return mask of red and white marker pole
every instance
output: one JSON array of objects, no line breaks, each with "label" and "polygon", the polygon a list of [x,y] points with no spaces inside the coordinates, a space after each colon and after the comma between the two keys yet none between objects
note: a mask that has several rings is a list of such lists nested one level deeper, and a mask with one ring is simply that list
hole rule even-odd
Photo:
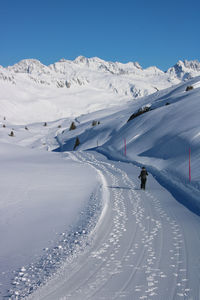
[{"label": "red and white marker pole", "polygon": [[126,155],[126,137],[124,140],[125,152],[125,157]]}]

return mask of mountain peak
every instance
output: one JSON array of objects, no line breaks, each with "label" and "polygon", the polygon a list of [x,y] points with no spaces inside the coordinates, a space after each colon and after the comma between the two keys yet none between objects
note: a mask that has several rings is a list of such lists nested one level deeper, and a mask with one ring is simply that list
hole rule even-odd
[{"label": "mountain peak", "polygon": [[27,73],[29,74],[41,72],[41,70],[49,69],[48,68],[48,67],[42,64],[39,60],[35,59],[24,59],[17,63],[12,66],[8,66],[10,67],[6,68],[10,71],[14,71],[16,73]]},{"label": "mountain peak", "polygon": [[84,56],[78,56],[74,61],[74,63],[78,63],[76,64],[81,63],[85,63],[83,64],[88,63],[88,58],[87,58]]},{"label": "mountain peak", "polygon": [[[47,66],[43,64],[37,59],[25,59],[12,66],[5,68],[0,68],[0,81],[4,80],[15,82],[17,86],[18,83],[26,79],[33,82],[35,84],[39,84],[45,87],[51,86],[59,88],[67,88],[66,93],[70,90],[71,94],[74,88],[89,90],[107,91],[109,94],[111,93],[118,97],[120,96],[125,97],[136,98],[141,97],[162,89],[169,87],[182,81],[200,75],[200,63],[198,60],[190,61],[179,61],[171,68],[166,73],[154,66],[144,69],[140,65],[138,62],[128,62],[126,63],[107,61],[97,57],[88,58],[82,55],[73,60],[62,59],[59,61]],[[20,76],[20,72],[25,75]]]},{"label": "mountain peak", "polygon": [[167,73],[176,77],[181,80],[187,80],[199,75],[200,69],[200,62],[197,60],[190,60],[192,61],[184,60],[185,61],[179,60],[174,66],[168,69]]}]

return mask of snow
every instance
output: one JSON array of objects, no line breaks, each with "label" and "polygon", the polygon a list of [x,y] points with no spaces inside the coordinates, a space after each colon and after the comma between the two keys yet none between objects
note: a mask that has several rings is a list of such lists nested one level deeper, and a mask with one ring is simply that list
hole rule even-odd
[{"label": "snow", "polygon": [[154,66],[143,70],[139,64],[135,62],[124,64],[117,62],[107,62],[98,58],[88,58],[80,56],[73,61],[67,60],[61,60],[49,66],[43,65],[40,61],[33,59],[29,59],[23,60],[13,66],[5,68],[0,67],[0,87],[1,91],[0,100],[0,105],[1,117],[6,116],[9,121],[14,124],[24,124],[38,122],[53,121],[60,118],[73,117],[92,112],[105,108],[112,107],[131,100],[143,97],[179,83],[186,78],[190,78],[195,76],[200,75],[199,61],[184,62],[180,62],[165,73]]},{"label": "snow", "polygon": [[199,268],[196,264],[199,258],[199,253],[195,250],[199,248],[199,218],[178,203],[166,190],[161,187],[150,174],[148,180],[148,187],[146,192],[140,191],[139,184],[136,179],[139,172],[138,168],[126,163],[108,161],[101,156],[91,152],[86,153],[76,152],[76,156],[83,161],[87,161],[105,174],[108,183],[107,187],[110,192],[110,203],[101,226],[96,233],[96,240],[91,246],[90,251],[85,253],[72,263],[68,263],[45,285],[32,294],[28,299],[46,299],[50,300],[57,299],[138,299],[198,299],[199,289],[199,281],[198,276]]},{"label": "snow", "polygon": [[[192,190],[195,205],[200,213],[199,190],[199,171],[200,167],[199,152],[200,143],[199,136],[199,115],[200,111],[199,100],[199,95],[200,91],[198,87],[200,81],[199,76],[186,83],[181,84],[174,88],[157,93],[130,103],[126,106],[118,113],[110,111],[110,115],[103,117],[104,111],[99,112],[99,114],[91,114],[91,117],[82,117],[78,119],[80,123],[75,134],[79,136],[81,143],[79,148],[83,150],[94,147],[99,146],[97,150],[105,154],[111,158],[134,162],[138,165],[145,165],[149,167],[153,173],[157,176],[157,172],[163,176],[163,180],[170,182],[180,187],[180,181],[184,186],[184,194],[187,189]],[[74,132],[65,131],[64,133],[57,135],[62,145],[62,149],[71,150],[74,143]],[[150,108],[151,110],[126,123],[131,115],[144,107]],[[188,168],[189,162],[189,149],[191,149],[192,156],[191,160],[192,180],[189,184],[189,172]],[[91,122],[92,118],[100,121],[100,125],[96,126],[92,129]],[[195,87],[192,91],[186,92],[186,87],[191,84]],[[126,139],[126,158],[124,155],[124,139]]]},{"label": "snow", "polygon": [[187,80],[192,78],[193,77],[199,76],[200,65],[198,60],[188,61],[187,60],[181,61],[179,60],[171,69],[170,67],[168,71],[167,69],[167,73],[178,77],[179,79],[183,80]]},{"label": "snow", "polygon": [[85,209],[89,204],[91,196],[97,194],[98,192],[101,179],[97,172],[86,165],[81,165],[76,162],[72,162],[68,157],[61,159],[58,155],[42,151],[28,149],[1,143],[0,152],[1,174],[0,187],[1,191],[0,210],[0,230],[1,242],[0,255],[1,259],[0,270],[1,296],[4,295],[6,287],[13,277],[13,273],[27,265],[31,262],[35,262],[43,253],[45,248],[55,247],[59,234],[69,231],[72,226],[76,225]]},{"label": "snow", "polygon": [[[195,77],[185,82],[176,78],[174,82],[161,82],[163,89],[152,94],[148,88],[145,93],[143,78],[148,74],[150,83],[154,82],[156,88],[161,77],[169,76],[154,67],[144,70],[136,63],[125,64],[105,62],[97,58],[89,59],[80,56],[73,62],[63,60],[49,67],[41,66],[40,62],[27,60],[7,69],[1,68],[5,78],[1,81],[0,158],[1,169],[0,228],[1,243],[0,254],[0,298],[14,300],[25,299],[29,300],[104,299],[149,299],[158,300],[199,299],[200,200],[200,158],[199,154],[200,140],[199,122],[200,104],[200,77]],[[69,88],[56,88],[52,83],[56,77],[52,72],[68,74],[73,70],[82,83]],[[124,82],[119,75],[122,66],[127,74],[123,74],[125,82],[133,72],[137,78],[134,83],[143,97],[132,99],[124,95]],[[146,191],[141,191],[138,176],[144,164],[149,172]],[[198,74],[198,62],[179,62],[186,75],[190,68]],[[43,84],[29,79],[30,75],[45,80]],[[191,183],[189,179],[189,148],[191,152]],[[81,144],[72,152],[77,135]],[[76,125],[76,130],[69,130],[72,120]],[[93,83],[84,81],[95,74]],[[111,87],[107,90],[102,89],[105,83]],[[191,85],[194,89],[186,92],[186,87]],[[116,87],[119,92],[122,87],[120,94],[112,93]],[[8,136],[12,129],[15,137]],[[74,65],[79,69],[78,77]],[[128,122],[131,115],[136,116]]]}]

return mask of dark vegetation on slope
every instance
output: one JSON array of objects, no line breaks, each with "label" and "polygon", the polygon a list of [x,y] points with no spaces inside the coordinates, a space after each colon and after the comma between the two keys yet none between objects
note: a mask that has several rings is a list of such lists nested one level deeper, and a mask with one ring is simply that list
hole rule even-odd
[{"label": "dark vegetation on slope", "polygon": [[133,113],[130,117],[127,122],[128,122],[141,115],[151,110],[151,108],[146,106],[142,108],[141,108],[135,113]]}]

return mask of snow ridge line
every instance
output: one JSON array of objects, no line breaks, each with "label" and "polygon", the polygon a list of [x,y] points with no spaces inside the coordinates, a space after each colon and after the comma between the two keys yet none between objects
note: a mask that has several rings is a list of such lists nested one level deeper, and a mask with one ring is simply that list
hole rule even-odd
[{"label": "snow ridge line", "polygon": [[93,236],[97,232],[103,221],[103,219],[105,215],[108,208],[109,198],[110,200],[110,194],[108,188],[106,188],[108,185],[105,177],[101,171],[95,167],[92,163],[87,161],[83,156],[76,154],[78,155],[74,155],[70,154],[71,158],[77,160],[75,157],[78,157],[79,159],[79,160],[93,168],[98,174],[102,183],[101,187],[102,209],[102,210],[98,220],[95,227],[94,228],[90,233],[90,236]]},{"label": "snow ridge line", "polygon": [[[100,179],[101,177],[102,185],[102,196],[103,208],[100,216],[96,225],[94,229],[92,230],[91,235],[95,234],[102,223],[108,208],[108,203],[110,198],[110,194],[108,188],[106,188],[107,184],[107,182],[103,174],[100,170],[96,169],[97,173],[98,172]],[[93,165],[92,167],[94,168]]]}]

